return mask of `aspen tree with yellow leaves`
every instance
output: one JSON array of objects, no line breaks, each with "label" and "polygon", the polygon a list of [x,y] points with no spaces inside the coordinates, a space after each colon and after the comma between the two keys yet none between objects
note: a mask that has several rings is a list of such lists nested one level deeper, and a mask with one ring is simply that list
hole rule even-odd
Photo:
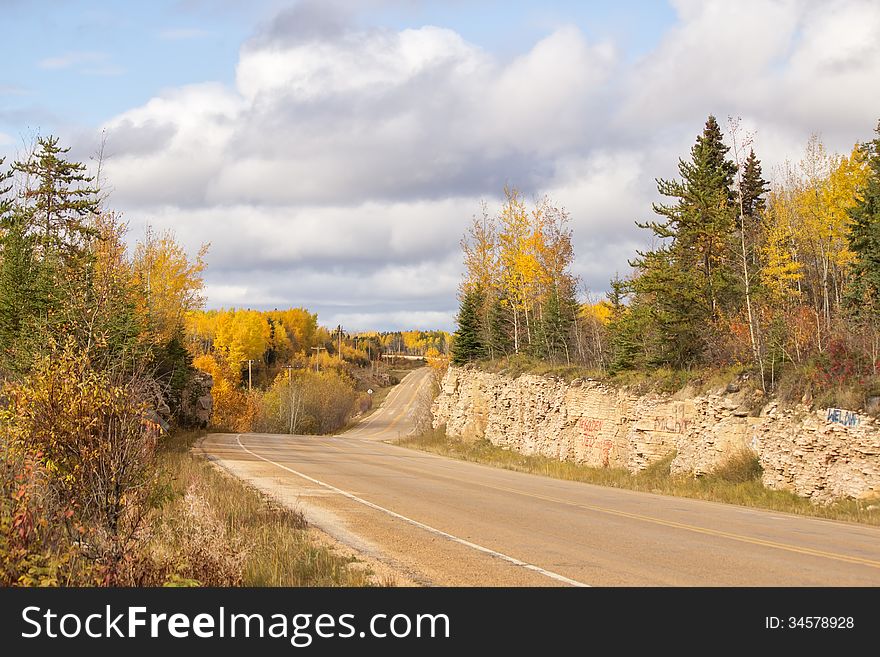
[{"label": "aspen tree with yellow leaves", "polygon": [[465,267],[460,293],[460,308],[452,361],[459,364],[480,359],[522,354],[570,364],[583,347],[577,337],[577,279],[570,273],[574,255],[568,212],[545,197],[529,208],[520,191],[512,187],[505,187],[502,205],[497,215],[490,216],[487,205],[483,202],[481,215],[475,217],[461,242]]}]

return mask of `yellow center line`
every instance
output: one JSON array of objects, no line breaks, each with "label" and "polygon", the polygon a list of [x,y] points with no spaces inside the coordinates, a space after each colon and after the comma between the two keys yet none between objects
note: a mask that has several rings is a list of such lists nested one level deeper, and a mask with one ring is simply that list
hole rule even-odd
[{"label": "yellow center line", "polygon": [[411,374],[407,374],[404,378],[383,402],[382,406],[368,418],[346,433],[350,435],[361,431],[365,429],[374,421],[384,414],[388,414],[390,405],[394,401],[400,396],[406,386],[404,382]]},{"label": "yellow center line", "polygon": [[854,556],[810,548],[800,547],[765,539],[750,537],[735,533],[701,527],[684,523],[599,506],[576,502],[538,494],[525,492],[520,490],[487,484],[482,484],[483,486],[505,492],[513,493],[597,512],[641,521],[693,532],[796,553],[863,565],[880,569],[880,561]]},{"label": "yellow center line", "polygon": [[[484,487],[591,511],[653,524],[736,541],[749,544],[810,556],[824,558],[876,568],[880,568],[880,561],[866,558],[788,544],[775,541],[747,536],[731,532],[703,527],[675,521],[589,504],[571,501],[550,496],[479,482],[473,482]],[[412,396],[404,407],[383,431],[389,431],[405,416],[417,399],[419,386],[415,385]],[[321,442],[320,444],[338,451],[347,451],[335,445]],[[403,393],[403,389],[398,389],[395,399]]]},{"label": "yellow center line", "polygon": [[402,410],[397,416],[386,428],[387,431],[390,431],[397,423],[401,418],[405,417],[407,413],[410,409],[417,399],[419,390],[419,386],[415,386],[415,390],[411,397],[409,401]]}]

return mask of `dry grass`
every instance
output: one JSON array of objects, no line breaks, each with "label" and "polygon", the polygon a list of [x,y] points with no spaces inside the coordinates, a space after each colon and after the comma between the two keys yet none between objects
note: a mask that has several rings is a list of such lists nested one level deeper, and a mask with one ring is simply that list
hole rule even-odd
[{"label": "dry grass", "polygon": [[161,466],[165,481],[160,521],[151,546],[153,554],[171,557],[174,568],[169,581],[182,585],[247,586],[368,586],[373,584],[371,573],[329,548],[315,543],[309,535],[302,515],[273,503],[248,486],[188,451],[198,435],[189,433],[176,436],[163,450]]},{"label": "dry grass", "polygon": [[447,437],[441,428],[416,437],[402,439],[396,444],[450,457],[517,471],[605,486],[727,503],[822,518],[880,525],[880,501],[840,500],[828,505],[817,505],[792,493],[768,489],[762,485],[760,464],[751,452],[735,453],[711,474],[697,478],[690,476],[674,476],[670,474],[671,454],[656,462],[640,473],[632,474],[621,468],[597,468],[535,455],[527,456],[495,446],[487,441],[465,442]]},{"label": "dry grass", "polygon": [[[732,381],[739,380],[748,372],[747,368],[741,365],[684,370],[660,367],[648,370],[629,370],[611,374],[603,371],[574,364],[570,365],[552,363],[524,355],[517,355],[498,359],[480,361],[476,365],[479,369],[489,372],[502,374],[515,378],[524,374],[554,377],[570,382],[576,379],[593,379],[619,387],[624,387],[638,394],[653,392],[660,393],[675,393],[687,387],[697,395],[713,389],[722,388]],[[754,385],[759,385],[759,381],[754,381]]]}]

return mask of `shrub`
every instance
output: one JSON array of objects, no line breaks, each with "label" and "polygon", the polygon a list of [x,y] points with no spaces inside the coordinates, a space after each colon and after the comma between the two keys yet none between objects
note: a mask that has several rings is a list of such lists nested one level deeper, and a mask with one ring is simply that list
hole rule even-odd
[{"label": "shrub", "polygon": [[11,456],[32,464],[32,472],[40,477],[40,494],[29,481],[22,494],[41,507],[45,522],[54,521],[61,514],[68,539],[85,558],[94,563],[94,574],[99,583],[114,584],[125,559],[140,539],[153,482],[157,431],[152,428],[147,400],[154,395],[152,379],[119,369],[101,370],[93,368],[88,354],[69,341],[62,348],[52,344],[49,354],[38,358],[30,374],[22,381],[6,385],[8,406],[1,416],[7,432],[6,450]]}]

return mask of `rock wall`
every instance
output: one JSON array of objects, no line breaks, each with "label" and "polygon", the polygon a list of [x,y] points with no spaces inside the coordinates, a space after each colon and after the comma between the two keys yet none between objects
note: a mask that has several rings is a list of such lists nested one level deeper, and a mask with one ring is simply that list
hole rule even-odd
[{"label": "rock wall", "polygon": [[213,409],[213,403],[211,392],[213,385],[213,379],[210,374],[195,369],[188,383],[181,395],[181,405],[179,421],[184,426],[193,426],[203,428],[209,425]]},{"label": "rock wall", "polygon": [[749,411],[753,401],[735,386],[706,395],[639,395],[592,380],[577,380],[570,383],[555,378],[527,375],[514,378],[467,368],[449,368],[432,409],[434,426],[446,425],[447,434],[469,440],[486,439],[496,445],[526,454],[536,454],[598,467],[623,467],[634,473],[673,451],[677,452],[671,466],[674,473],[706,474],[736,450],[749,449],[756,451],[764,469],[764,483],[769,487],[789,490],[822,501],[844,496],[853,497],[880,494],[880,433],[874,420],[865,416],[812,412],[804,407],[782,412],[771,402],[756,416]]}]

